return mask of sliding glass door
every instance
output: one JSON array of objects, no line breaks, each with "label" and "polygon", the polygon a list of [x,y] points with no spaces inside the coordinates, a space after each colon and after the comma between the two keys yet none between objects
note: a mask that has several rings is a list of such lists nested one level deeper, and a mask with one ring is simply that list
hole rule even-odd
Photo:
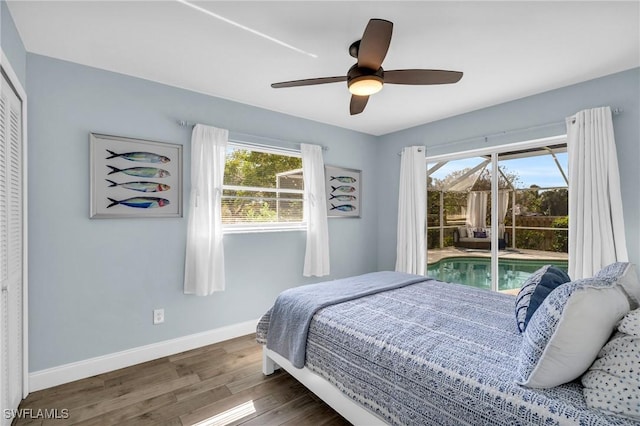
[{"label": "sliding glass door", "polygon": [[501,225],[508,240],[505,251],[498,256],[500,276],[498,290],[505,292],[516,293],[530,274],[544,265],[551,264],[567,271],[568,264],[568,158],[565,144],[555,144],[534,149],[498,154],[499,168],[505,170],[510,180],[509,194],[503,199],[504,216]]},{"label": "sliding glass door", "polygon": [[550,263],[566,269],[567,262],[568,194],[566,143],[562,137],[510,145],[494,149],[427,158],[427,274],[442,281],[453,282],[505,292],[516,292],[529,275],[543,265]]},{"label": "sliding glass door", "polygon": [[492,172],[491,155],[477,156],[427,163],[427,252],[428,274],[443,281],[458,282],[489,289],[491,285],[491,186]]}]

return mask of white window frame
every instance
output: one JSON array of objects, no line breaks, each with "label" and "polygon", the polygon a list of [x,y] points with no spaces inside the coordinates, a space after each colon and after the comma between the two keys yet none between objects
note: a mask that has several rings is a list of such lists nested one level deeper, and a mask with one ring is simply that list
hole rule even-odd
[{"label": "white window frame", "polygon": [[[480,156],[491,155],[491,170],[497,170],[498,166],[498,155],[505,152],[524,150],[531,148],[539,148],[549,145],[567,143],[567,134],[519,142],[503,144],[464,151],[452,152],[452,153],[428,156],[429,147],[426,148],[425,168],[428,164],[443,161],[448,161]],[[499,277],[498,238],[497,226],[498,222],[498,213],[497,209],[492,209],[491,214],[491,291],[498,292],[498,281]],[[491,202],[493,206],[498,205],[498,173],[492,173]],[[428,247],[425,254],[428,256]]]},{"label": "white window frame", "polygon": [[[306,231],[307,225],[304,219],[300,222],[273,222],[251,223],[243,223],[223,224],[223,230],[224,234],[244,233],[269,232],[300,231]],[[301,158],[302,156],[300,150],[270,146],[241,141],[228,141],[228,147],[261,152],[278,155]],[[267,188],[232,185],[223,185],[223,190],[262,190],[267,189],[271,192],[280,193],[296,193],[303,194],[303,203],[307,202],[303,190],[282,190],[278,188]]]}]

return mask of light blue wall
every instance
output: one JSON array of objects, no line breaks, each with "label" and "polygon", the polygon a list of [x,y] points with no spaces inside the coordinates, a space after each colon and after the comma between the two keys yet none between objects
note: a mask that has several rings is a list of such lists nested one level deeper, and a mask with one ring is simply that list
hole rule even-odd
[{"label": "light blue wall", "polygon": [[[186,218],[181,219],[89,220],[88,132],[94,132],[184,144],[184,188],[189,186],[190,130],[176,125],[178,118],[213,125],[239,132],[295,142],[317,143],[328,146],[325,163],[363,170],[364,187],[362,219],[330,219],[332,279],[376,270],[393,269],[395,262],[399,160],[397,153],[406,145],[427,145],[429,155],[482,147],[481,141],[435,147],[446,142],[559,121],[584,108],[611,104],[625,111],[614,119],[626,218],[625,223],[631,260],[640,264],[640,195],[637,185],[640,180],[640,68],[394,133],[379,138],[118,74],[26,53],[3,0],[0,8],[2,47],[29,95],[29,201],[30,371],[34,371],[258,318],[283,289],[320,280],[301,277],[305,240],[304,232],[225,235],[227,291],[203,298],[182,295],[182,287]],[[487,146],[563,133],[563,125],[489,140]],[[152,309],[165,307],[166,323],[158,327],[151,324]]]},{"label": "light blue wall", "polygon": [[4,53],[8,59],[22,86],[26,87],[26,52],[22,41],[20,37],[6,3],[4,0],[0,0],[0,45]]},{"label": "light blue wall", "polygon": [[[143,80],[32,54],[27,55],[27,75],[29,102],[29,206],[30,370],[34,371],[258,318],[270,307],[278,293],[287,288],[320,279],[302,279],[306,234],[300,231],[292,232],[224,235],[227,291],[207,297],[186,296],[182,293],[183,270],[187,219],[179,219],[89,219],[89,132],[93,132],[183,144],[185,189],[189,187],[190,130],[175,124],[180,119],[214,125],[238,132],[289,141],[320,144],[330,147],[325,154],[325,163],[363,170],[362,219],[330,219],[332,279],[377,270],[377,194],[372,181],[375,175],[377,141],[375,137]],[[166,321],[163,325],[152,326],[152,309],[165,308]]]},{"label": "light blue wall", "polygon": [[480,110],[383,136],[378,145],[377,157],[378,167],[385,170],[385,175],[378,180],[378,194],[385,194],[378,197],[378,269],[393,269],[395,264],[397,209],[396,203],[388,200],[397,200],[400,159],[397,155],[405,145],[427,145],[427,155],[435,155],[557,135],[566,133],[565,125],[549,126],[533,131],[512,133],[490,139],[486,142],[480,139],[460,144],[449,143],[479,136],[564,121],[564,117],[570,116],[583,109],[607,105],[624,109],[622,114],[614,117],[614,127],[622,186],[622,194],[625,213],[625,227],[630,260],[640,265],[640,68],[631,70]]}]

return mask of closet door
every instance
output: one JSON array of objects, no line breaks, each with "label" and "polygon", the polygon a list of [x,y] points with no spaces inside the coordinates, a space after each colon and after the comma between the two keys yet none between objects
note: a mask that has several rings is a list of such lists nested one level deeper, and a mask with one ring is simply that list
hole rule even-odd
[{"label": "closet door", "polygon": [[2,424],[7,424],[11,421],[6,419],[4,409],[16,409],[21,401],[23,386],[23,230],[23,211],[22,130],[21,101],[3,73],[0,88],[0,286],[1,290],[0,317],[0,330],[1,334],[0,345],[0,400],[2,404]]}]

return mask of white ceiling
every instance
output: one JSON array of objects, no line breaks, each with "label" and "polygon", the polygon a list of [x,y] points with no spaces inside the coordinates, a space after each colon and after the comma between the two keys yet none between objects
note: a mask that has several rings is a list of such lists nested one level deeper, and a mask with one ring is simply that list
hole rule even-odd
[{"label": "white ceiling", "polygon": [[[175,1],[9,1],[8,4],[27,51],[180,87],[374,135],[383,134],[640,66],[640,1],[554,1],[444,2],[354,1],[279,2],[265,1],[198,1],[192,3],[241,25],[318,56],[314,58]],[[463,79],[455,85],[429,86],[386,85],[381,92],[371,97],[363,114],[350,116],[348,110],[350,96],[345,83],[272,90],[269,83],[306,78],[343,75],[355,61],[348,53],[349,44],[360,38],[369,18],[383,18],[395,23],[390,50],[383,64],[384,69],[427,68],[464,71]]]}]

